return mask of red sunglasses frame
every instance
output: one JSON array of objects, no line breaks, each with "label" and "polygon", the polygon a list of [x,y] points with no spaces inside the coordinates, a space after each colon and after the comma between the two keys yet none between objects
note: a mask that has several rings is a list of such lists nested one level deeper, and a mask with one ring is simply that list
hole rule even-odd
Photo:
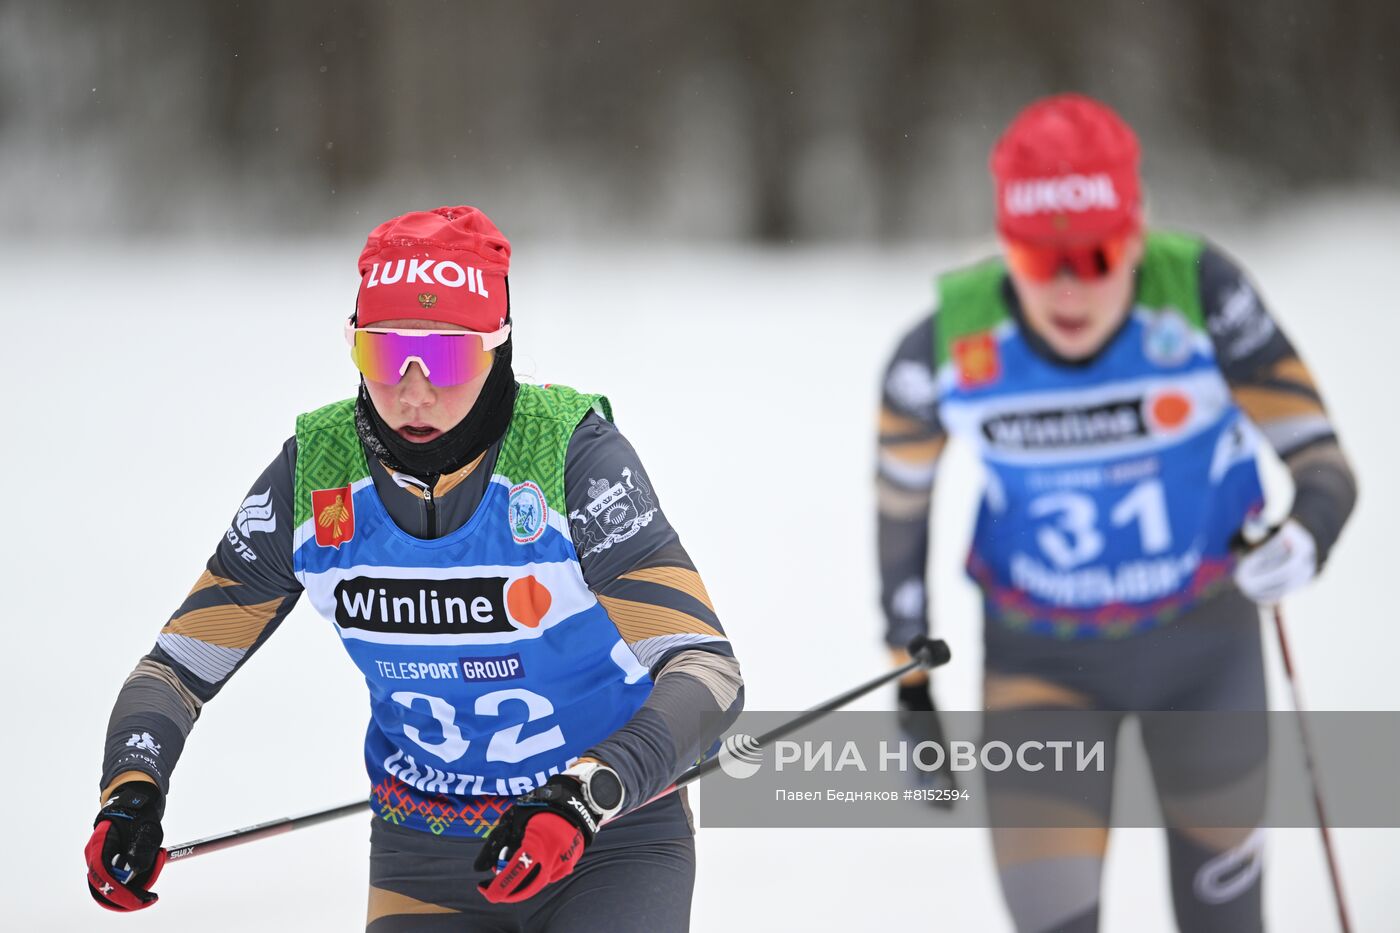
[{"label": "red sunglasses frame", "polygon": [[1050,282],[1066,270],[1075,278],[1085,281],[1096,281],[1112,273],[1124,261],[1131,233],[1125,233],[1081,246],[1046,246],[1008,239],[1002,240],[1007,264],[1017,275],[1035,282]]}]

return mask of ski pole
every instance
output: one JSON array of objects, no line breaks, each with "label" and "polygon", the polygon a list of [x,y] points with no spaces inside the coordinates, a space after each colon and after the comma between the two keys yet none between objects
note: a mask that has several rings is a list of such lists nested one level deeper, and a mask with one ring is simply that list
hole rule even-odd
[{"label": "ski pole", "polygon": [[1341,930],[1345,933],[1351,933],[1351,927],[1342,889],[1338,862],[1333,848],[1318,777],[1298,681],[1292,661],[1280,606],[1276,605],[1273,611],[1273,617],[1283,663],[1292,696],[1293,707],[1298,715],[1298,722],[1303,752],[1312,790],[1313,801],[1317,816]]},{"label": "ski pole", "polygon": [[[796,730],[898,678],[918,669],[928,669],[946,664],[952,655],[945,641],[919,636],[908,647],[911,661],[809,709],[758,737],[748,745],[748,750],[754,750]],[[361,799],[330,808],[296,816],[284,817],[169,847],[168,862],[182,860],[304,828],[360,812],[370,806],[370,799]],[[716,754],[680,774],[674,783],[641,806],[650,804],[695,781],[719,767],[720,758]]]},{"label": "ski pole", "polygon": [[314,825],[357,813],[369,806],[368,798],[347,803],[331,808],[296,816],[284,817],[185,843],[169,848],[167,862],[205,854]]},{"label": "ski pole", "polygon": [[[904,665],[870,680],[823,703],[809,709],[752,740],[747,746],[747,751],[754,751],[777,739],[789,734],[887,683],[918,669],[926,670],[946,664],[952,656],[946,642],[919,636],[909,643],[908,650],[912,660]],[[721,766],[721,756],[716,754],[683,772],[673,784],[649,800],[649,804],[695,781]]]}]

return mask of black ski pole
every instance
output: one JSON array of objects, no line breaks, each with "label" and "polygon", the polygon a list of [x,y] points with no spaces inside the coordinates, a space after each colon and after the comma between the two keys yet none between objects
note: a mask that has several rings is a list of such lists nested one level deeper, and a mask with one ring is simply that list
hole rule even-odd
[{"label": "black ski pole", "polygon": [[1298,723],[1305,761],[1311,785],[1314,805],[1317,815],[1338,916],[1342,933],[1351,933],[1351,927],[1342,889],[1339,866],[1332,844],[1329,827],[1325,814],[1323,801],[1309,733],[1305,719],[1305,710],[1285,631],[1281,607],[1276,605],[1273,612],[1273,616],[1282,659],[1292,696],[1293,705],[1298,718]]},{"label": "black ski pole", "polygon": [[280,818],[170,847],[168,851],[168,862],[205,854],[311,826],[360,812],[369,806],[369,799],[361,799],[331,808],[296,816]]},{"label": "black ski pole", "polygon": [[[888,683],[917,669],[929,669],[946,664],[952,655],[945,642],[920,636],[910,643],[908,650],[912,660],[904,665],[870,680],[804,712],[755,738],[749,746],[749,750],[755,750],[789,734]],[[702,777],[720,766],[720,757],[715,755],[699,763],[681,774],[673,785],[652,800],[658,799]]]},{"label": "black ski pole", "polygon": [[[945,641],[920,636],[911,642],[908,649],[911,661],[807,710],[785,723],[756,738],[749,748],[756,749],[793,732],[875,689],[917,669],[928,669],[946,664],[952,655]],[[298,816],[285,817],[168,847],[168,862],[182,860],[304,828],[360,812],[371,805],[367,798]],[[672,785],[646,803],[654,802],[695,781],[719,766],[719,759],[716,755],[683,772]]]}]

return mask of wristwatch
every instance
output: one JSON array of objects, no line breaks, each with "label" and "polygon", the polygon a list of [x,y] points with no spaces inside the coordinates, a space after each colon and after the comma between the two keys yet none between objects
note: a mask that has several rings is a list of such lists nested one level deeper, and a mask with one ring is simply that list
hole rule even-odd
[{"label": "wristwatch", "polygon": [[620,812],[625,796],[625,790],[619,777],[613,769],[597,761],[581,761],[565,770],[564,774],[573,778],[579,782],[586,803],[605,820]]}]

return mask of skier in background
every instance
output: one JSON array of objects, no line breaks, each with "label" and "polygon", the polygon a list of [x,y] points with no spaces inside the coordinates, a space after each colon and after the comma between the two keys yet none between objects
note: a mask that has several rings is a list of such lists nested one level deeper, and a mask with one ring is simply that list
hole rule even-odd
[{"label": "skier in background", "polygon": [[[373,786],[368,929],[376,932],[442,930],[687,930],[695,867],[693,832],[683,790],[651,803],[738,715],[744,693],[739,668],[699,575],[654,496],[636,452],[612,423],[608,400],[559,386],[519,385],[514,378],[508,284],[510,245],[485,215],[471,207],[446,207],[392,219],[372,232],[359,259],[360,290],[346,333],[361,380],[358,396],[298,417],[295,434],[256,481],[190,592],[126,681],[110,714],[99,812],[86,852],[89,891],[102,906],[126,912],[154,904],[153,885],[165,861],[161,824],[172,772],[200,710],[278,627],[302,593],[332,623],[371,691],[364,760]],[[310,682],[294,693],[316,703]]]},{"label": "skier in background", "polygon": [[[1355,503],[1356,485],[1313,378],[1243,272],[1219,249],[1195,236],[1144,230],[1136,135],[1110,108],[1081,95],[1060,95],[1037,101],[1016,117],[992,151],[1000,256],[939,277],[936,308],[902,338],[886,371],[879,425],[879,560],[887,641],[897,662],[906,660],[899,646],[926,630],[930,503],[940,455],[950,435],[973,444],[988,475],[967,569],[985,598],[985,710],[1266,710],[1258,605],[1274,604],[1313,579],[1326,561]],[[1261,795],[1268,739],[1259,731],[1184,735],[1145,717],[1144,738],[1168,827],[1173,902],[1179,927],[1192,932],[1261,930],[1262,833],[1191,827],[1193,803],[1225,788]],[[1021,933],[1081,933],[1097,929],[1101,867],[1107,844],[1117,714],[1080,720],[1084,740],[1107,742],[1108,774],[1028,790],[1011,771],[987,776],[994,846],[1004,899]],[[1265,440],[1290,469],[1296,490],[1288,520],[1249,547],[1240,536],[1263,506],[1255,453]],[[933,733],[932,698],[926,677],[912,677],[900,687],[899,709]],[[988,715],[984,738],[1018,742],[1016,717]],[[1061,828],[1010,828],[1038,806]]]}]

